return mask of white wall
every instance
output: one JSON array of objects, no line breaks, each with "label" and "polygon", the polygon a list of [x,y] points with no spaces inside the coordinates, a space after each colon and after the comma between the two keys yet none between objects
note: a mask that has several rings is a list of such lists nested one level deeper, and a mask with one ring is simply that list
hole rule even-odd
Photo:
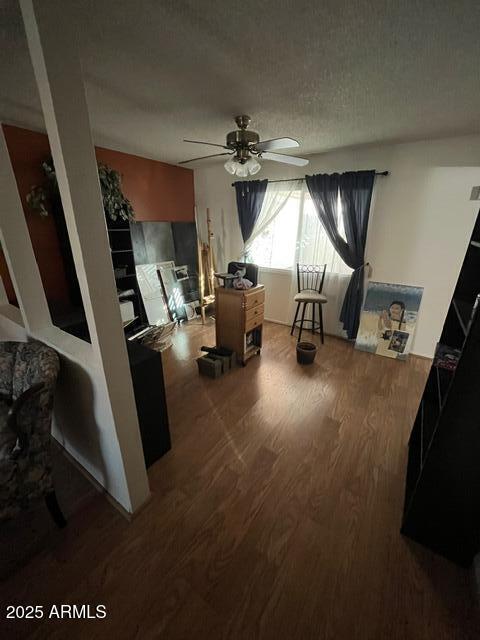
[{"label": "white wall", "polygon": [[22,314],[19,308],[9,304],[6,292],[2,278],[0,276],[0,342],[9,341],[26,341],[27,335],[23,323]]},{"label": "white wall", "polygon": [[[431,357],[440,333],[480,204],[469,200],[472,186],[480,184],[480,136],[465,136],[440,140],[345,149],[312,156],[307,171],[265,161],[262,170],[256,177],[274,179],[295,177],[317,173],[366,169],[389,170],[390,176],[377,178],[368,231],[366,258],[373,267],[372,280],[423,286],[424,292],[413,348],[414,353]],[[242,241],[237,218],[233,180],[220,163],[195,170],[195,190],[198,215],[203,216],[206,207],[210,208],[217,242],[223,250],[224,262],[238,258],[242,249]],[[291,322],[290,288],[285,285],[285,274],[261,272],[267,288],[266,317],[287,323]]]},{"label": "white wall", "polygon": [[12,305],[6,304],[2,304],[0,307],[0,342],[9,341],[20,341],[22,342],[27,340],[27,333],[24,328],[20,310]]}]

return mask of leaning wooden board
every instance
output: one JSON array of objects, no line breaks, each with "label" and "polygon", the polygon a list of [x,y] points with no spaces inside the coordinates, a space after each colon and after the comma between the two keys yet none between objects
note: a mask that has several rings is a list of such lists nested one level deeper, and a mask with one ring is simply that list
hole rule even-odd
[{"label": "leaning wooden board", "polygon": [[223,347],[231,349],[236,353],[238,361],[243,365],[251,357],[260,353],[262,342],[262,334],[264,314],[265,289],[263,285],[257,285],[246,291],[220,287],[216,289],[215,295],[216,341],[217,347]]}]

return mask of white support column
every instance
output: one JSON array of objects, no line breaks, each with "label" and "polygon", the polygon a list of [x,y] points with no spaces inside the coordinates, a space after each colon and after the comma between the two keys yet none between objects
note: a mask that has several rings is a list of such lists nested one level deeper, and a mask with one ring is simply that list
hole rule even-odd
[{"label": "white support column", "polygon": [[28,44],[38,87],[60,191],[69,236],[81,291],[95,358],[102,377],[102,385],[110,403],[115,433],[118,440],[124,472],[129,505],[122,504],[130,511],[139,507],[149,495],[149,491],[123,329],[121,319],[103,210],[102,200],[74,27],[69,11],[69,4],[61,0],[38,1],[34,0],[20,0]]}]

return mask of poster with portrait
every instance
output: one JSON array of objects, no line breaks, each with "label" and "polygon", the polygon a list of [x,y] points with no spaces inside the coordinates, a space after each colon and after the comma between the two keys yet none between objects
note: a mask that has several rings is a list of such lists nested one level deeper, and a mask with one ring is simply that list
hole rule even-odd
[{"label": "poster with portrait", "polygon": [[360,321],[355,347],[362,350],[392,358],[404,360],[410,351],[416,325],[417,317],[424,288],[412,286],[374,282],[369,282]]}]

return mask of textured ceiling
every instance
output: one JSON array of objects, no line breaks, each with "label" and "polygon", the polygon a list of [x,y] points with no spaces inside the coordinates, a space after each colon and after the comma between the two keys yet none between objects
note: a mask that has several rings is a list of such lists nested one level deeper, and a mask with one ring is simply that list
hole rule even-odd
[{"label": "textured ceiling", "polygon": [[[324,1],[236,0],[79,0],[68,3],[78,24],[92,126],[96,143],[173,163],[210,152],[209,148],[182,143],[184,137],[222,143],[226,132],[235,128],[232,117],[243,112],[252,116],[252,126],[263,139],[287,135],[299,139],[303,155],[343,146],[446,136],[480,131],[480,37],[480,2],[469,0],[328,0]],[[42,117],[18,7],[14,0],[0,0],[0,119],[13,123],[42,127]]]}]

